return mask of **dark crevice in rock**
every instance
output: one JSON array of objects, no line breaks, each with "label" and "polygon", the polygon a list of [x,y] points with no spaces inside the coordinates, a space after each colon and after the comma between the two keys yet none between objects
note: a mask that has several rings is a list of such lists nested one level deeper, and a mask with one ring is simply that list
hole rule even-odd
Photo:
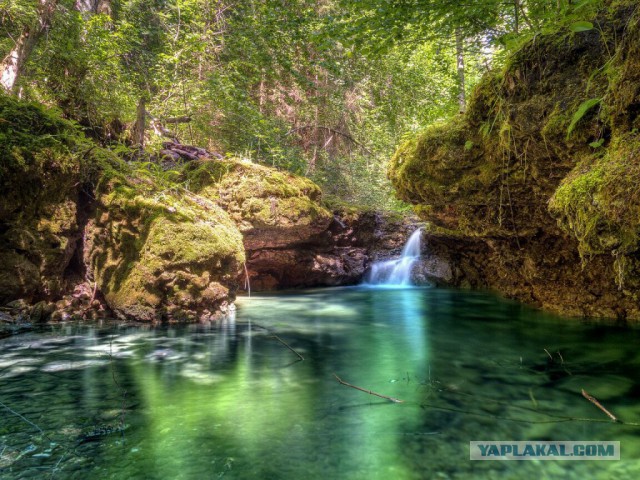
[{"label": "dark crevice in rock", "polygon": [[78,226],[79,233],[74,239],[75,246],[73,254],[67,266],[64,271],[63,276],[68,283],[72,284],[84,281],[89,280],[88,275],[87,268],[84,262],[85,247],[84,232],[90,217],[95,213],[96,207],[94,197],[90,190],[84,188],[79,191],[76,212],[76,223]]}]

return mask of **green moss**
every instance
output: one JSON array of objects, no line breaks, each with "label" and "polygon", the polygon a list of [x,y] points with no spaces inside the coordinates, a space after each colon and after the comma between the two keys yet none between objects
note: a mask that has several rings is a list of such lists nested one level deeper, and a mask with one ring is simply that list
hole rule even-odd
[{"label": "green moss", "polygon": [[[466,114],[429,127],[400,146],[390,162],[389,176],[400,198],[419,207],[420,216],[440,228],[472,236],[518,236],[525,232],[534,232],[538,226],[549,224],[549,218],[536,203],[548,199],[557,187],[559,179],[574,167],[577,159],[593,154],[592,143],[603,138],[601,145],[608,141],[605,119],[594,106],[606,99],[607,79],[603,67],[608,60],[609,47],[597,32],[580,35],[569,35],[566,31],[540,35],[525,44],[509,58],[502,70],[488,73],[472,92]],[[608,25],[602,27],[610,34]]]},{"label": "green moss", "polygon": [[640,239],[640,192],[638,188],[640,181],[640,136],[636,134],[628,134],[614,141],[604,156],[587,158],[575,167],[555,192],[549,204],[550,211],[558,220],[560,226],[578,239],[581,255],[589,255],[611,253],[616,255],[633,253],[638,250]]},{"label": "green moss", "polygon": [[81,237],[77,206],[80,190],[88,191],[101,175],[102,167],[120,163],[108,152],[89,141],[75,125],[63,119],[54,111],[0,93],[0,212],[0,223],[4,227],[0,233],[0,253],[16,251],[34,268],[25,269],[20,275],[33,275],[19,280],[18,290],[21,297],[35,300],[44,297],[54,298],[60,293],[63,283],[63,275],[71,259],[77,239]]},{"label": "green moss", "polygon": [[164,217],[160,217],[153,222],[145,247],[145,254],[169,260],[174,264],[193,264],[204,265],[209,264],[209,270],[219,270],[221,260],[233,255],[239,263],[244,261],[243,251],[241,247],[241,235],[235,226],[228,221],[222,221],[223,212],[218,212],[217,219],[209,218],[208,221],[176,222]]},{"label": "green moss", "polygon": [[327,222],[332,215],[320,204],[321,194],[320,188],[309,179],[255,164],[234,159],[223,160],[190,162],[185,168],[183,174],[186,183],[193,192],[214,201],[228,212],[238,225],[242,225],[245,232],[249,228],[287,228],[291,226],[307,226],[319,222]]},{"label": "green moss", "polygon": [[[154,172],[142,167],[134,167],[126,177],[116,175],[102,182],[98,191],[101,208],[97,212],[89,261],[109,304],[122,315],[134,315],[141,320],[156,321],[169,315],[174,320],[194,315],[199,311],[215,311],[217,303],[227,298],[228,290],[217,282],[232,284],[241,263],[245,261],[242,235],[227,213],[215,203],[175,185],[167,190],[164,181],[156,182]],[[220,288],[211,287],[215,282]]]},{"label": "green moss", "polygon": [[465,146],[470,136],[468,125],[462,118],[446,124],[437,124],[429,127],[419,134],[403,143],[398,149],[392,159],[389,167],[388,174],[401,199],[414,203],[422,201],[439,203],[449,201],[450,192],[449,187],[456,184],[466,169],[475,166],[477,152],[476,148],[466,149]]},{"label": "green moss", "polygon": [[76,169],[79,161],[74,154],[83,143],[86,148],[87,143],[71,123],[60,118],[58,114],[39,105],[23,102],[0,92],[0,180],[13,173],[21,172],[25,174],[36,172],[41,172],[43,168],[54,168],[68,173]]},{"label": "green moss", "polygon": [[541,133],[544,139],[550,144],[556,144],[561,143],[562,138],[565,136],[572,119],[567,112],[567,109],[561,105],[561,102],[556,102],[551,113],[547,118],[545,123],[541,130]]}]

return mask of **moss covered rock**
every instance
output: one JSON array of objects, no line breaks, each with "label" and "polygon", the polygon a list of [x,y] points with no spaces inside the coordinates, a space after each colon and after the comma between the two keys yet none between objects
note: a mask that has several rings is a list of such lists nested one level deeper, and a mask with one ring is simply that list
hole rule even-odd
[{"label": "moss covered rock", "polygon": [[636,253],[640,247],[640,134],[630,133],[615,139],[603,155],[594,158],[588,157],[577,165],[571,173],[563,180],[551,199],[549,206],[563,228],[578,240],[580,252],[585,256],[604,254],[628,255]]},{"label": "moss covered rock", "polygon": [[0,215],[0,304],[20,297],[31,301],[58,296],[65,286],[65,274],[81,234],[81,228],[78,224],[78,195],[82,186],[83,170],[90,155],[91,146],[72,124],[61,119],[55,112],[0,94]]},{"label": "moss covered rock", "polygon": [[90,279],[96,286],[96,291],[118,315],[136,320],[191,320],[208,317],[225,310],[233,299],[237,274],[244,257],[241,233],[229,216],[219,205],[189,192],[145,166],[131,166],[86,139],[74,125],[60,118],[58,113],[0,94],[0,188],[3,193],[0,203],[0,304],[20,298],[32,303],[43,298],[54,300],[73,290],[74,283]]},{"label": "moss covered rock", "polygon": [[105,180],[98,188],[96,214],[87,227],[87,245],[85,259],[110,307],[121,316],[128,316],[145,321],[171,320],[176,321],[210,318],[220,311],[225,311],[234,297],[235,282],[240,266],[245,260],[241,234],[226,212],[214,203],[186,191],[162,190],[152,178],[140,172],[131,172],[126,176],[116,176]]},{"label": "moss covered rock", "polygon": [[564,30],[535,37],[508,60],[503,70],[487,75],[473,92],[466,115],[429,128],[399,147],[390,164],[389,175],[400,197],[415,204],[417,213],[430,223],[433,247],[452,262],[456,282],[494,288],[506,294],[566,314],[640,319],[638,300],[640,231],[639,163],[640,93],[638,54],[640,47],[640,19],[635,2],[625,1],[603,10],[594,21],[600,28],[576,33]]},{"label": "moss covered rock", "polygon": [[303,243],[326,230],[333,218],[332,214],[320,205],[321,189],[309,179],[248,162],[232,159],[215,161],[198,161],[190,162],[183,171],[191,191],[214,202],[223,208],[236,223],[243,234],[245,247],[248,251],[263,248],[280,248]]}]

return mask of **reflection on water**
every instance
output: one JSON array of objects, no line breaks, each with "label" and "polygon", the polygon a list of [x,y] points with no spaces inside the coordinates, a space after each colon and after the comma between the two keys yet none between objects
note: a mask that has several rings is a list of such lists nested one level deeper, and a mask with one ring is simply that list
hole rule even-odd
[{"label": "reflection on water", "polygon": [[[320,290],[241,299],[235,319],[215,325],[157,329],[125,326],[105,328],[66,326],[0,341],[0,478],[175,478],[300,479],[545,478],[634,478],[640,474],[640,428],[612,423],[579,393],[584,388],[625,422],[640,422],[638,375],[640,330],[557,319],[484,294],[436,289],[380,290],[354,288]],[[621,440],[622,462],[469,462],[470,440],[529,440]],[[333,374],[355,385],[405,401],[398,405],[338,384]],[[304,362],[272,336],[276,335],[304,357]]]}]

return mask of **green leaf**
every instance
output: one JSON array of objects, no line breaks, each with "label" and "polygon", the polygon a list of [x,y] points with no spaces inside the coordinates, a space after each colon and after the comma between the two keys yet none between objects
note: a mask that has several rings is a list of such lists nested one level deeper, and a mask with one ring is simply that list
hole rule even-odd
[{"label": "green leaf", "polygon": [[567,134],[566,138],[569,139],[570,135],[575,129],[580,120],[584,117],[587,112],[594,107],[600,104],[603,98],[592,98],[581,103],[576,111],[573,116],[570,124],[567,130]]},{"label": "green leaf", "polygon": [[590,146],[595,149],[596,148],[598,148],[602,146],[605,140],[604,138],[599,139],[599,140],[589,143],[589,147]]},{"label": "green leaf", "polygon": [[475,142],[468,140],[465,142],[464,149],[467,151],[471,150],[473,147]]},{"label": "green leaf", "polygon": [[574,32],[582,32],[591,30],[595,27],[594,26],[591,22],[585,21],[579,21],[570,25],[570,29]]}]

